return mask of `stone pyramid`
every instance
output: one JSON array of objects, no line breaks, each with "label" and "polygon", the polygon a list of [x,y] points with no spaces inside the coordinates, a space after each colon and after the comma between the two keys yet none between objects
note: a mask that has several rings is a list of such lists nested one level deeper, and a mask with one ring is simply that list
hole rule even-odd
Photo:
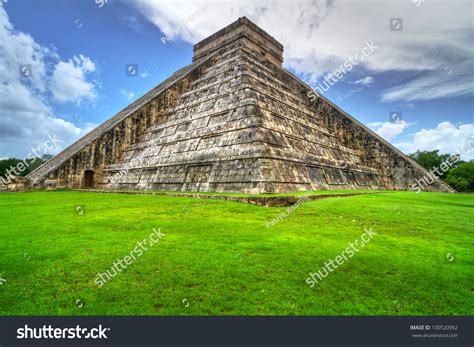
[{"label": "stone pyramid", "polygon": [[[266,32],[244,17],[195,45],[193,63],[174,73],[171,77],[40,167],[27,177],[31,184],[73,188],[122,189],[256,193],[276,193],[309,190],[332,189],[389,189],[406,190],[429,173],[394,147],[322,96],[312,101],[308,96],[311,88],[282,67],[283,57],[283,46]],[[425,190],[438,191],[453,191],[440,180],[436,179]]]}]

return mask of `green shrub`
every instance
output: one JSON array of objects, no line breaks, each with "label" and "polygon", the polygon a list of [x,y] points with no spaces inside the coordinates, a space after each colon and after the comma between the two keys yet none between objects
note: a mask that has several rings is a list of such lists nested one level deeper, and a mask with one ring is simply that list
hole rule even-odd
[{"label": "green shrub", "polygon": [[450,170],[445,181],[454,188],[459,191],[474,191],[474,162],[470,162],[466,163],[462,163],[457,167]]}]

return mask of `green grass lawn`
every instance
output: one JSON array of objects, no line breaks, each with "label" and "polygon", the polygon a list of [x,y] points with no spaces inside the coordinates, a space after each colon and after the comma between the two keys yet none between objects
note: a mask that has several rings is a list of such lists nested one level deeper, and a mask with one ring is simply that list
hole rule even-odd
[{"label": "green grass lawn", "polygon": [[[244,193],[227,193],[205,192],[188,192],[166,191],[144,190],[123,190],[120,192],[138,192],[143,194],[160,195],[198,195],[221,196],[250,197],[268,197],[291,196],[316,195],[352,194],[365,193],[370,193],[381,192],[388,193],[391,191],[383,190],[373,190],[361,189],[359,190],[327,190],[307,191],[303,191],[283,193],[254,194]],[[105,190],[101,191],[108,193],[115,191]],[[84,192],[88,189],[83,189]]]},{"label": "green grass lawn", "polygon": [[[287,208],[272,208],[227,201],[164,196],[109,194],[81,192],[0,193],[0,272],[4,280],[0,282],[0,315],[474,315],[474,246],[474,195],[458,194],[398,192],[326,199],[304,203],[285,220],[269,229],[264,225]],[[305,282],[309,272],[320,270],[325,262],[336,257],[364,232],[364,228],[372,228],[377,234],[372,241],[311,289]],[[109,270],[113,262],[126,256],[142,240],[148,237],[154,226],[166,235],[132,264],[100,288],[94,283],[97,273]],[[73,213],[78,204],[85,210],[83,216]]]}]

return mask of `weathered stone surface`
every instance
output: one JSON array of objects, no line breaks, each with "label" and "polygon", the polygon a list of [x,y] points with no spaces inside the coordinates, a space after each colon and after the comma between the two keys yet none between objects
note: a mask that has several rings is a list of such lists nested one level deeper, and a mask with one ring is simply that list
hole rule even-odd
[{"label": "weathered stone surface", "polygon": [[6,185],[7,189],[6,190],[14,192],[22,191],[26,191],[27,181],[25,178],[21,177],[13,177],[15,178],[10,178],[10,180],[8,184]]},{"label": "weathered stone surface", "polygon": [[[199,191],[265,193],[326,189],[393,189],[406,190],[428,172],[322,96],[313,102],[306,96],[310,88],[287,71],[282,68],[283,46],[247,19],[243,18],[195,45],[194,63],[180,70],[157,87],[28,176],[31,182],[41,183],[46,179],[58,181],[58,185],[74,188],[89,187],[101,189],[131,189],[179,191]],[[438,179],[427,190],[440,191],[453,191]]]}]

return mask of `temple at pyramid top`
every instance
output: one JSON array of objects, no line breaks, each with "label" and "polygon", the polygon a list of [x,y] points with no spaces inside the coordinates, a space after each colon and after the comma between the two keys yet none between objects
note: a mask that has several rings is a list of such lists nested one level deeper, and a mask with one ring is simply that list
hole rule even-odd
[{"label": "temple at pyramid top", "polygon": [[265,56],[269,60],[278,66],[282,67],[284,49],[282,44],[262,29],[245,17],[241,17],[236,21],[203,40],[194,45],[194,54],[193,61],[199,60],[233,42],[240,39],[246,47]]}]

